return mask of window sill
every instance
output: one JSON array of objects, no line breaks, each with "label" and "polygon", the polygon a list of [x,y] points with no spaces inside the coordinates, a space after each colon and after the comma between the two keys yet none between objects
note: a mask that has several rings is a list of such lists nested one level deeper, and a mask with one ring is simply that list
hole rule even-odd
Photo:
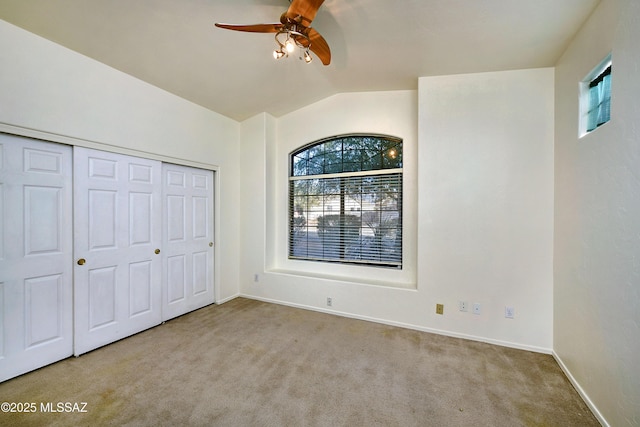
[{"label": "window sill", "polygon": [[296,270],[278,269],[266,269],[267,273],[314,279],[351,284],[400,289],[407,290],[417,290],[417,285],[414,281],[410,282],[389,280],[379,280],[367,278],[326,274]]}]

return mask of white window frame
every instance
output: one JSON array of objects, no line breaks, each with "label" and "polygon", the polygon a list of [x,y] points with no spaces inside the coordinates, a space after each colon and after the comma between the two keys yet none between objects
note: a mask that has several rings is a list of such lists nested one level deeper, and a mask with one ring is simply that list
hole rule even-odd
[{"label": "white window frame", "polygon": [[592,130],[588,130],[588,119],[590,104],[590,84],[608,68],[612,65],[612,56],[610,52],[597,66],[593,68],[579,84],[579,139],[591,133],[606,123],[604,123]]},{"label": "white window frame", "polygon": [[[293,203],[293,186],[289,190],[289,219],[290,223],[288,234],[289,248],[288,253],[291,260],[328,262],[346,264],[353,264],[369,266],[388,267],[402,269],[402,248],[403,224],[402,220],[403,190],[402,179],[403,171],[402,166],[395,168],[385,168],[381,165],[381,169],[361,170],[350,172],[328,173],[317,175],[295,175],[293,171],[293,156],[311,147],[342,138],[359,137],[367,137],[378,138],[399,144],[401,151],[403,140],[399,138],[387,135],[373,134],[346,134],[323,139],[303,146],[289,154],[290,166],[290,174],[289,181],[292,183],[297,181],[331,179],[367,177],[398,176],[400,181],[399,204],[399,215],[397,219],[399,222],[400,258],[393,261],[388,260],[358,259],[353,259],[345,257],[336,258],[312,255],[294,255],[292,243],[294,238],[293,224],[295,207]],[[330,205],[323,209],[327,214],[332,210]],[[346,214],[357,212],[352,207]],[[360,213],[362,206],[356,210]],[[382,257],[382,252],[377,255]],[[393,147],[390,151],[396,151]],[[386,156],[381,152],[382,157]],[[382,207],[382,212],[386,210]],[[358,246],[364,251],[362,246]]]}]

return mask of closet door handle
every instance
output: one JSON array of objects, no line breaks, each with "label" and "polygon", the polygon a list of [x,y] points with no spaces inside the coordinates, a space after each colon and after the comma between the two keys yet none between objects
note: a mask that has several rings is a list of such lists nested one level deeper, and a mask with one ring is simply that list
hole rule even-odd
[{"label": "closet door handle", "polygon": [[155,249],[155,254],[160,254],[161,250],[160,252],[160,249]]},{"label": "closet door handle", "polygon": [[209,242],[209,247],[213,247],[213,242]]},{"label": "closet door handle", "polygon": [[83,265],[87,262],[86,261],[84,258],[81,258],[77,260],[77,264],[82,266]]}]

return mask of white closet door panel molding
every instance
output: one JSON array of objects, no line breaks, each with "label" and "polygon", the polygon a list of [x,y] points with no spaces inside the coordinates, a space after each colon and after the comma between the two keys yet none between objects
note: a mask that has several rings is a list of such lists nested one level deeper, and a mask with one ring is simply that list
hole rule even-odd
[{"label": "white closet door panel molding", "polygon": [[0,382],[70,356],[73,352],[72,223],[72,149],[68,146],[44,142],[6,134],[0,135]]},{"label": "white closet door panel molding", "polygon": [[165,271],[163,275],[163,320],[167,320],[205,306],[214,302],[214,285],[213,198],[214,176],[212,171],[163,163],[163,240]]},{"label": "white closet door panel molding", "polygon": [[74,218],[75,280],[74,284],[75,330],[74,354],[78,355],[159,324],[162,320],[162,256],[160,251],[162,240],[162,210],[161,163],[157,161],[75,147],[74,152]]}]

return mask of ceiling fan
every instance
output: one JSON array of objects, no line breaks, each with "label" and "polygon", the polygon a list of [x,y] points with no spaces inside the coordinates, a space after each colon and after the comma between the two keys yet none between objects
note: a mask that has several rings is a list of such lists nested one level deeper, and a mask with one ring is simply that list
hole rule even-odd
[{"label": "ceiling fan", "polygon": [[237,31],[263,33],[275,33],[275,37],[278,47],[273,54],[276,59],[287,57],[298,48],[303,52],[302,58],[308,63],[312,60],[309,51],[313,52],[325,65],[329,65],[331,60],[331,52],[326,40],[314,29],[310,27],[311,23],[324,0],[291,0],[289,8],[280,16],[280,23],[247,25],[215,23],[216,27]]}]

